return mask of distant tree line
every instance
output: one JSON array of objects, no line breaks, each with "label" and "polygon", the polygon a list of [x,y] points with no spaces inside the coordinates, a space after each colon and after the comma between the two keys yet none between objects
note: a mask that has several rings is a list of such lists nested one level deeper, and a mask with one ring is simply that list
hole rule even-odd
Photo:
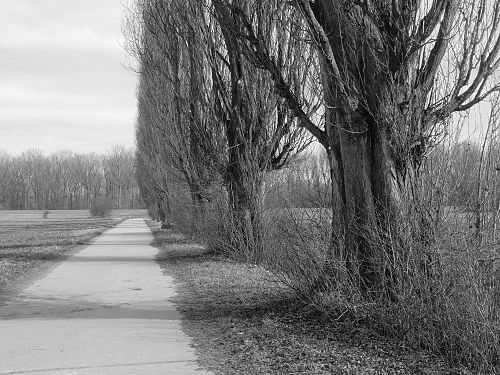
[{"label": "distant tree line", "polygon": [[[434,148],[422,166],[422,174],[425,178],[426,183],[433,187],[440,196],[440,203],[445,207],[461,210],[468,212],[476,210],[478,202],[483,210],[492,211],[500,209],[500,143],[494,134],[494,139],[487,140],[486,144],[476,141],[459,141],[444,143]],[[324,153],[307,153],[296,160],[285,169],[278,171],[267,178],[266,199],[266,208],[288,207],[308,208],[331,207],[331,195],[329,190],[330,178],[328,167],[328,162]]]},{"label": "distant tree line", "polygon": [[18,156],[11,156],[4,152],[0,152],[0,209],[22,210],[79,209],[89,209],[96,199],[106,198],[112,201],[115,209],[142,207],[142,202],[135,177],[135,155],[134,150],[118,146],[111,149],[108,153],[101,155],[93,153],[80,154],[67,151],[63,151],[47,155],[36,149],[27,150]]},{"label": "distant tree line", "polygon": [[[439,173],[446,176],[443,188],[444,202],[447,206],[469,210],[476,210],[479,203],[481,210],[491,211],[500,209],[500,145],[497,141],[487,145],[476,142],[460,142],[448,147],[441,146],[436,149],[429,159],[428,167],[437,169],[429,172],[431,176],[433,171],[435,176]],[[433,183],[440,183],[436,179]]]}]

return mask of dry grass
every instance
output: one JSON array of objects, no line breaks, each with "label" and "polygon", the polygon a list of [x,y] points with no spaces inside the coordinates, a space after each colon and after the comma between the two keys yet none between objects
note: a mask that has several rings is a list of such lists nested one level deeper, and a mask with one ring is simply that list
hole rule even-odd
[{"label": "dry grass", "polygon": [[[395,254],[390,258],[382,258],[379,262],[382,270],[388,264],[395,277],[391,287],[393,300],[362,295],[357,287],[344,278],[345,272],[338,272],[340,278],[328,278],[332,269],[342,271],[342,267],[330,261],[329,248],[329,222],[325,220],[316,220],[311,216],[305,218],[296,211],[290,210],[290,215],[284,210],[273,222],[268,238],[269,267],[287,284],[320,310],[333,316],[348,316],[352,319],[368,320],[381,331],[393,337],[403,338],[408,345],[441,354],[452,362],[465,364],[476,373],[487,374],[500,373],[499,362],[500,325],[499,314],[500,279],[499,246],[484,235],[481,244],[474,237],[474,229],[466,212],[447,212],[446,216],[435,222],[425,234],[429,240],[427,245],[410,235],[403,237],[389,237],[381,233],[370,233],[374,248],[386,249],[386,254]],[[412,228],[419,228],[418,223],[404,234],[415,234]]]},{"label": "dry grass", "polygon": [[294,292],[281,283],[270,273],[259,267],[232,262],[208,253],[200,246],[191,244],[182,237],[169,231],[159,230],[156,224],[152,223],[157,245],[161,250],[158,261],[166,273],[174,275],[178,292],[175,301],[185,316],[182,327],[192,338],[202,364],[218,374],[435,374],[466,374],[466,370],[450,368],[444,361],[425,352],[406,347],[401,341],[381,335],[365,321],[348,319],[333,321],[316,310],[296,299]]},{"label": "dry grass", "polygon": [[89,211],[51,211],[47,218],[43,220],[43,211],[0,211],[0,301],[17,292],[21,287],[34,278],[49,269],[57,262],[61,261],[69,254],[108,228],[113,226],[123,218],[145,215],[143,210],[129,211],[122,210],[114,213],[113,217],[105,219],[94,219],[89,217]]}]

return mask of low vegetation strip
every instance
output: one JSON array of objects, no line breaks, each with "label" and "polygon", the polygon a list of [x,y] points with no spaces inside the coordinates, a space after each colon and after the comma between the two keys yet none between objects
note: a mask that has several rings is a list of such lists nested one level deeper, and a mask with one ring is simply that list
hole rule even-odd
[{"label": "low vegetation strip", "polygon": [[209,253],[201,246],[190,243],[181,236],[170,230],[163,230],[155,223],[151,223],[156,245],[160,250],[158,261],[166,273],[174,276],[178,293],[174,300],[184,315],[183,328],[192,337],[202,365],[219,374],[428,374],[468,374],[467,370],[449,367],[443,359],[405,345],[393,338],[386,337],[365,322],[346,319],[334,321],[297,299],[294,293],[267,271],[259,267],[233,262]]},{"label": "low vegetation strip", "polygon": [[127,216],[127,214],[102,219],[90,218],[87,210],[86,216],[80,211],[59,211],[47,219],[44,219],[42,213],[33,211],[28,213],[21,211],[17,214],[12,211],[0,211],[0,302],[19,290],[24,285],[44,272],[57,262],[62,260],[81,245],[86,243]]}]

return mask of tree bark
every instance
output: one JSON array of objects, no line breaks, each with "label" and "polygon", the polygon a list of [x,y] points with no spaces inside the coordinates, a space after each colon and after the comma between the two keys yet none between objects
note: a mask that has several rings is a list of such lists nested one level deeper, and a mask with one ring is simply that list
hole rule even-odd
[{"label": "tree bark", "polygon": [[365,111],[360,109],[351,114],[337,109],[336,89],[333,78],[323,71],[323,84],[325,99],[325,108],[326,129],[328,139],[327,150],[332,180],[332,202],[336,202],[334,208],[337,212],[332,221],[332,257],[343,262],[350,277],[366,290],[380,289],[384,286],[386,273],[384,261],[385,257],[385,247],[378,240],[385,238],[387,233],[394,231],[395,216],[398,211],[399,189],[398,177],[383,124],[378,123]]}]

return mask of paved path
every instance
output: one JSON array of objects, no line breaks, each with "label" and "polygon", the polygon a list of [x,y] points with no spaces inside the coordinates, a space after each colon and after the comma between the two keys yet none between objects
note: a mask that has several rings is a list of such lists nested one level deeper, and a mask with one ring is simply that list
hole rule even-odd
[{"label": "paved path", "polygon": [[157,250],[149,245],[153,237],[143,219],[129,219],[101,235],[90,245],[74,256],[59,265],[50,273],[0,308],[0,374],[163,374],[193,374],[204,375],[209,373],[198,368],[195,355],[190,345],[190,339],[181,331],[179,314],[169,300],[175,293],[171,278],[162,274],[160,267],[154,260]]}]

